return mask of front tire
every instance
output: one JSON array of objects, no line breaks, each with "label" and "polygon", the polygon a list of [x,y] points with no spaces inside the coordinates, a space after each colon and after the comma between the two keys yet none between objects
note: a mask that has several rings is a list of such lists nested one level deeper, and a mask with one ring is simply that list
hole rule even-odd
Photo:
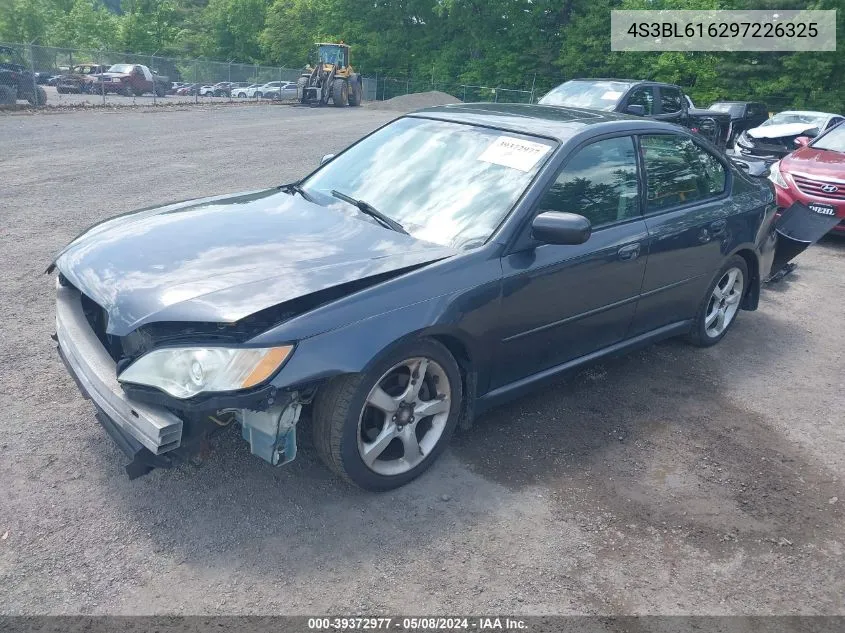
[{"label": "front tire", "polygon": [[335,107],[343,107],[347,105],[348,99],[348,82],[341,79],[335,79],[332,85],[332,102]]},{"label": "front tire", "polygon": [[733,324],[740,309],[743,298],[747,290],[750,279],[746,262],[741,256],[734,255],[724,265],[711,283],[698,311],[688,338],[689,342],[700,347],[708,347],[716,344],[722,339]]},{"label": "front tire", "polygon": [[350,374],[334,378],[321,388],[314,403],[313,418],[314,444],[321,459],[330,469],[348,481],[368,490],[381,491],[393,489],[411,481],[428,469],[444,449],[454,431],[461,411],[462,389],[460,371],[454,358],[443,345],[433,339],[421,339],[400,346],[380,358],[361,374]]}]

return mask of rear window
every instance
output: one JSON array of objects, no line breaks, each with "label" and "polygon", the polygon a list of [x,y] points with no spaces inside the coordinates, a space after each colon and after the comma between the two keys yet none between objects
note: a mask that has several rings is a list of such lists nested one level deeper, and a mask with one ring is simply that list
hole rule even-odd
[{"label": "rear window", "polygon": [[739,104],[721,103],[717,102],[712,105],[709,109],[716,111],[730,114],[731,116],[738,117],[742,116],[743,112],[743,105]]}]

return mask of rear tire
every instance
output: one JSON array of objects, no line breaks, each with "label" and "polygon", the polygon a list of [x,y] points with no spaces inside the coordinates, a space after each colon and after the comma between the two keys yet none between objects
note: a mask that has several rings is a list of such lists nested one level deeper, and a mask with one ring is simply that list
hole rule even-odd
[{"label": "rear tire", "polygon": [[332,102],[335,107],[343,107],[347,105],[348,99],[348,84],[347,80],[337,79],[332,82]]},{"label": "rear tire", "polygon": [[[397,347],[378,359],[362,374],[348,374],[333,379],[320,388],[314,403],[312,419],[315,448],[322,461],[334,472],[346,480],[368,490],[379,491],[392,489],[408,483],[428,469],[446,447],[460,416],[462,397],[461,375],[456,361],[443,345],[433,339],[419,339]],[[431,413],[420,416],[424,406]],[[409,382],[414,375],[418,381]]]},{"label": "rear tire", "polygon": [[348,99],[349,106],[360,106],[362,99],[362,86],[360,76],[356,75],[350,82],[350,87]]},{"label": "rear tire", "polygon": [[695,317],[692,327],[687,339],[691,344],[701,347],[708,347],[716,344],[723,338],[735,321],[741,308],[741,304],[749,286],[750,279],[746,262],[741,256],[734,255],[725,263],[709,286]]}]

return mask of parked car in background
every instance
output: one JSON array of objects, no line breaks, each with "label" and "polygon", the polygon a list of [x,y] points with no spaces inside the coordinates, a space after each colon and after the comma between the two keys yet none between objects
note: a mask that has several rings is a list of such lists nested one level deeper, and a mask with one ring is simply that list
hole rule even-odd
[{"label": "parked car in background", "polygon": [[675,85],[649,81],[610,79],[575,79],[564,83],[551,90],[539,100],[538,104],[582,108],[625,113],[678,124],[688,128],[700,134],[722,149],[726,147],[729,131],[729,118],[722,113],[703,111],[699,113],[690,112],[689,102],[681,88]]},{"label": "parked car in background", "polygon": [[830,230],[841,235],[845,235],[845,123],[841,123],[812,140],[808,137],[798,137],[799,148],[771,166],[770,179],[774,185],[778,207],[785,210],[797,201],[804,204],[812,211],[826,218],[836,218],[840,220]]},{"label": "parked car in background", "polygon": [[91,88],[96,92],[103,91],[107,93],[115,93],[127,96],[140,96],[146,93],[154,93],[160,97],[166,96],[170,83],[167,77],[154,74],[147,66],[138,64],[113,64],[106,72],[97,75],[93,75],[94,83]]},{"label": "parked car in background", "polygon": [[235,91],[248,89],[247,88],[252,85],[250,82],[232,82],[226,92],[226,96],[235,97]]},{"label": "parked car in background", "polygon": [[191,83],[183,85],[176,90],[176,94],[180,96],[192,96],[196,95],[201,87],[200,84],[194,83]]},{"label": "parked car in background", "polygon": [[221,97],[230,95],[231,86],[235,84],[231,82],[219,82],[212,85],[203,85],[200,89],[200,96],[208,96]]},{"label": "parked car in background", "polygon": [[245,83],[237,87],[233,88],[231,94],[233,98],[251,98],[255,90],[261,87],[264,84],[249,84]]},{"label": "parked car in background", "polygon": [[581,365],[669,337],[683,336],[695,346],[714,346],[726,335],[740,311],[757,309],[761,284],[780,247],[771,186],[740,173],[723,154],[691,132],[666,123],[587,110],[520,104],[468,104],[433,108],[399,118],[352,145],[298,182],[261,191],[193,200],[114,217],[81,234],[59,254],[47,272],[58,271],[56,314],[58,350],[79,386],[98,407],[97,418],[133,462],[126,468],[132,477],[191,457],[214,431],[237,423],[253,454],[276,466],[296,457],[297,421],[308,406],[316,451],[332,471],[372,491],[396,488],[416,478],[438,458],[459,423]]},{"label": "parked car in background", "polygon": [[70,72],[61,76],[56,83],[57,92],[61,94],[68,93],[86,93],[91,92],[95,81],[94,75],[101,74],[107,71],[108,66],[94,63],[75,64]]},{"label": "parked car in background", "polygon": [[810,111],[786,111],[774,115],[758,127],[747,130],[737,136],[735,148],[740,155],[773,160],[777,160],[797,149],[796,139],[803,136],[813,138],[842,122],[845,118],[838,114]]},{"label": "parked car in background", "polygon": [[54,76],[54,73],[46,71],[40,71],[35,73],[36,83],[42,85],[47,85],[51,77]]},{"label": "parked car in background", "polygon": [[17,49],[7,46],[0,46],[0,105],[14,105],[18,99],[26,100],[32,105],[44,105],[47,101],[47,96],[44,88],[36,83],[33,73],[28,70],[24,60]]},{"label": "parked car in background", "polygon": [[768,108],[766,104],[761,102],[727,101],[720,101],[714,103],[710,106],[710,110],[722,112],[728,114],[731,119],[731,134],[728,140],[728,146],[733,147],[736,139],[740,134],[750,129],[758,127],[769,118]]},{"label": "parked car in background", "polygon": [[297,96],[297,87],[295,82],[272,81],[265,84],[253,92],[253,97],[257,98],[272,99],[295,99]]}]

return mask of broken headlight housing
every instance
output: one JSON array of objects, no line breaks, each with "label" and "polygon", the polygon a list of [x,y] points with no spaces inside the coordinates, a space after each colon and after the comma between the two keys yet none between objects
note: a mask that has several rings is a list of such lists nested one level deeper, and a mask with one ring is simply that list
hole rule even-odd
[{"label": "broken headlight housing", "polygon": [[203,392],[225,392],[251,388],[265,382],[278,370],[291,354],[293,346],[287,345],[278,347],[264,348],[184,347],[156,349],[140,357],[118,376],[119,381],[158,388],[179,399],[189,398]]},{"label": "broken headlight housing", "polygon": [[787,188],[788,186],[780,170],[780,163],[779,161],[771,165],[769,172],[768,179],[776,185],[782,188]]}]

